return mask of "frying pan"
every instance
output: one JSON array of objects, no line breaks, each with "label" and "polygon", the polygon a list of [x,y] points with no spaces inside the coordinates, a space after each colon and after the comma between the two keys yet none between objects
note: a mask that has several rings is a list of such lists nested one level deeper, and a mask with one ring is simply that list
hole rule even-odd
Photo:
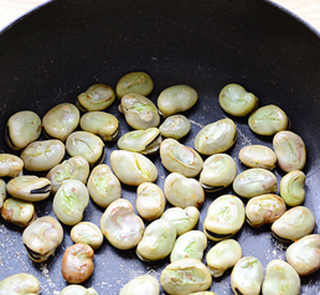
[{"label": "frying pan", "polygon": [[[304,171],[306,175],[306,199],[304,204],[316,215],[317,225],[313,233],[319,233],[320,210],[319,206],[320,150],[318,145],[320,137],[320,44],[319,35],[296,18],[266,1],[256,0],[197,0],[128,1],[122,0],[55,0],[28,15],[8,29],[3,31],[0,38],[0,116],[1,152],[10,152],[4,141],[4,127],[8,118],[17,111],[27,109],[34,110],[41,116],[53,106],[64,101],[75,102],[76,96],[93,83],[104,83],[114,87],[121,76],[128,72],[140,70],[150,73],[155,83],[155,89],[149,97],[155,102],[160,91],[168,86],[184,83],[193,87],[199,92],[199,102],[186,114],[193,123],[191,133],[181,141],[192,148],[195,135],[202,126],[227,116],[219,107],[217,97],[223,86],[231,82],[239,83],[258,96],[261,105],[273,103],[285,110],[292,122],[292,130],[300,135],[306,143],[308,154],[308,161]],[[61,261],[65,249],[72,244],[69,234],[71,228],[64,225],[65,239],[52,258],[40,265],[31,262],[22,246],[21,229],[1,221],[0,230],[0,279],[18,272],[27,272],[36,276],[42,285],[42,294],[57,294],[67,285],[60,272]],[[101,294],[117,294],[123,285],[138,275],[151,274],[158,278],[168,259],[152,263],[143,263],[136,257],[135,250],[121,251],[114,248],[105,240],[102,248],[95,253],[95,271],[84,286],[92,286]],[[260,259],[265,268],[269,261],[276,258],[285,259],[286,246],[273,238],[268,228],[255,230],[246,224],[235,237],[243,247],[243,256],[252,255]],[[256,136],[248,128],[246,118],[232,118],[237,125],[239,136],[237,144],[227,152],[236,159],[239,151],[244,145],[259,143],[271,146],[271,137]],[[312,275],[302,278],[301,294],[317,294],[320,289],[319,271]],[[232,294],[229,269],[220,279],[214,279],[211,289],[219,294]],[[84,219],[98,224],[104,210],[91,202],[85,212]],[[218,193],[206,194],[206,201],[201,210],[201,216],[197,228],[201,229],[208,206],[217,196],[233,192],[230,187]],[[49,200],[37,203],[37,216],[54,215]],[[107,111],[116,115],[120,121],[122,135],[129,130],[117,108],[118,100]],[[158,167],[160,176],[156,183],[163,188],[164,178],[168,173],[161,165],[159,157],[155,155],[152,159]],[[136,188],[123,185],[123,197],[135,203]],[[105,163],[109,164],[109,155],[116,147],[116,143],[108,143]],[[284,173],[275,168],[278,181]],[[239,173],[246,168],[238,162]],[[214,244],[209,241],[208,250]]]}]

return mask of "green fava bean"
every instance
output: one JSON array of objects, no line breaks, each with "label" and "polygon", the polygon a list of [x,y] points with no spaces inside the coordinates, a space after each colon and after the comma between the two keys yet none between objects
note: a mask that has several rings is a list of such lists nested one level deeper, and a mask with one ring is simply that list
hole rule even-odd
[{"label": "green fava bean", "polygon": [[189,133],[191,129],[191,124],[189,120],[184,116],[180,114],[176,114],[178,115],[172,115],[166,118],[159,128],[160,131],[162,136],[169,138],[173,138],[177,140],[181,139],[183,137]]},{"label": "green fava bean", "polygon": [[299,239],[309,234],[313,231],[316,222],[315,217],[311,211],[307,207],[301,206],[297,206],[292,208],[287,211],[278,219],[274,222],[271,228],[273,235],[280,240],[286,242],[291,242]]},{"label": "green fava bean", "polygon": [[73,180],[69,180],[62,184],[56,193],[53,200],[53,209],[55,214],[61,222],[67,225],[74,225],[82,220],[84,211],[88,205],[89,201],[89,194],[86,186],[80,181],[75,179]]},{"label": "green fava bean", "polygon": [[88,288],[88,289],[80,285],[70,285],[66,287],[58,294],[61,295],[95,295],[99,295],[97,291],[92,288]]},{"label": "green fava bean", "polygon": [[274,173],[268,170],[259,168],[251,168],[242,172],[235,177],[233,184],[233,189],[237,195],[246,198],[251,198],[260,195],[269,193],[273,193],[277,191],[277,179]]},{"label": "green fava bean", "polygon": [[159,295],[160,293],[160,285],[157,279],[154,277],[150,275],[143,275],[135,278],[130,281],[124,286],[123,287],[120,292],[119,295]]},{"label": "green fava bean", "polygon": [[166,117],[175,114],[179,113],[184,112],[190,109],[195,105],[198,100],[198,94],[196,90],[191,87],[187,85],[174,85],[163,90],[158,97],[157,102],[158,107],[163,117]]},{"label": "green fava bean", "polygon": [[93,84],[84,92],[78,95],[77,100],[77,105],[81,111],[98,111],[103,110],[109,107],[114,101],[116,96],[114,91],[110,86],[102,84]]},{"label": "green fava bean", "polygon": [[24,164],[23,160],[19,157],[11,154],[5,153],[0,153],[0,177],[5,177],[7,176],[12,177],[16,177],[22,174],[22,170],[24,166]]},{"label": "green fava bean", "polygon": [[305,196],[305,181],[306,177],[304,173],[302,171],[296,170],[295,171],[291,171],[284,176],[281,180],[280,185],[280,195],[284,201],[287,205],[292,207],[295,206],[300,205],[304,202]]},{"label": "green fava bean", "polygon": [[4,200],[6,199],[7,195],[6,186],[6,182],[2,179],[0,179],[0,208],[2,208]]},{"label": "green fava bean", "polygon": [[258,98],[253,94],[246,91],[244,87],[243,87],[238,84],[232,83],[223,87],[219,95],[219,103],[222,109],[227,113],[234,116],[242,117],[247,115],[253,111],[257,107],[258,103]]},{"label": "green fava bean", "polygon": [[40,283],[37,278],[30,274],[24,273],[18,273],[7,277],[1,281],[0,282],[0,295],[25,295],[23,294],[30,295],[39,295],[40,293]]},{"label": "green fava bean", "polygon": [[137,246],[136,251],[137,256],[143,261],[154,261],[163,259],[168,256],[171,252],[175,242],[176,238],[176,231],[175,226],[171,223],[164,219],[158,219],[153,221],[147,226],[143,236],[141,240]]},{"label": "green fava bean", "polygon": [[116,86],[116,93],[119,98],[122,98],[125,94],[130,93],[136,93],[145,96],[147,96],[152,92],[154,85],[152,78],[147,73],[143,72],[130,72],[121,77],[118,82]]},{"label": "green fava bean", "polygon": [[203,127],[197,134],[194,141],[194,146],[195,150],[201,154],[209,156],[217,153],[221,153],[226,151],[234,145],[237,139],[237,130],[234,121],[228,118],[225,118],[209,124]]},{"label": "green fava bean", "polygon": [[196,230],[192,230],[181,235],[176,241],[172,250],[170,257],[170,263],[181,259],[188,258],[192,258],[202,260],[203,256],[203,253],[207,246],[207,239],[205,235],[202,231]]},{"label": "green fava bean", "polygon": [[264,281],[262,287],[262,295],[272,295],[276,294],[289,295],[298,295],[300,291],[301,282],[299,276],[292,266],[286,262],[280,259],[276,259],[269,262],[266,268],[266,273]]},{"label": "green fava bean", "polygon": [[186,295],[196,291],[205,291],[210,287],[212,282],[212,278],[210,273],[208,269],[200,260],[192,258],[185,258],[171,263],[165,267],[160,276],[160,283],[165,292],[171,295]]},{"label": "green fava bean", "polygon": [[172,207],[168,209],[162,214],[161,218],[166,220],[170,222],[175,226],[178,237],[179,236],[186,232],[193,229],[196,225],[198,223],[199,219],[200,212],[199,211],[196,207],[192,206],[189,206],[184,209],[179,207]]}]

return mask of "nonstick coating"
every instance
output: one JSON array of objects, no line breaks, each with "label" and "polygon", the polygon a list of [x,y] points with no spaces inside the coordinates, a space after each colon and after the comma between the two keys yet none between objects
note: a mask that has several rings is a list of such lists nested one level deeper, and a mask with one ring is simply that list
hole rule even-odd
[{"label": "nonstick coating", "polygon": [[[192,133],[181,141],[192,148],[195,135],[202,126],[227,116],[218,105],[218,93],[226,83],[237,82],[258,96],[261,105],[273,103],[283,108],[291,119],[293,131],[301,135],[307,145],[308,161],[304,171],[306,175],[306,199],[304,204],[316,215],[317,225],[313,233],[319,233],[319,210],[320,149],[318,145],[320,137],[320,40],[316,33],[286,12],[266,2],[259,0],[207,0],[200,1],[186,0],[180,1],[166,0],[156,1],[138,0],[134,1],[118,0],[56,0],[30,14],[2,33],[0,39],[0,69],[1,151],[10,152],[4,141],[4,127],[9,116],[18,111],[26,109],[34,110],[41,116],[53,106],[64,101],[75,102],[76,96],[93,83],[104,83],[114,87],[121,76],[128,72],[140,70],[145,71],[153,77],[156,87],[149,97],[155,102],[161,90],[171,85],[184,83],[193,87],[199,92],[199,100],[195,107],[186,114],[192,122]],[[29,272],[40,280],[43,294],[57,294],[67,285],[60,272],[61,259],[65,249],[72,244],[69,234],[70,228],[65,226],[65,239],[53,258],[40,265],[31,263],[22,244],[21,229],[1,221],[0,241],[0,279],[18,272]],[[84,286],[93,286],[101,294],[117,294],[123,285],[136,276],[149,273],[158,278],[168,259],[154,263],[143,263],[137,258],[134,250],[124,252],[114,248],[105,240],[101,249],[96,251],[94,273]],[[243,247],[243,256],[252,255],[260,259],[265,268],[269,261],[276,258],[285,259],[286,246],[273,238],[268,228],[254,230],[246,224],[235,237]],[[248,129],[245,118],[234,118],[240,135],[235,146],[229,152],[238,163],[238,173],[246,168],[237,161],[238,151],[245,145],[259,143],[271,146],[272,137],[258,137]],[[302,294],[316,294],[320,289],[319,271],[302,279]],[[221,279],[214,279],[211,289],[219,294],[232,294],[229,270]],[[90,202],[83,219],[98,224],[104,210]],[[206,195],[206,201],[201,210],[201,218],[197,228],[201,229],[208,206],[216,196],[233,192],[230,187],[223,191]],[[37,216],[53,215],[51,199],[37,204]],[[107,111],[116,115],[121,123],[121,135],[129,130],[117,108],[118,100]],[[168,172],[161,167],[158,155],[151,157],[159,168],[158,185],[163,188],[164,177]],[[135,203],[136,188],[123,186],[123,197]],[[105,163],[109,164],[109,154],[117,145],[108,143]],[[283,174],[280,170],[274,169],[279,181]],[[208,250],[214,244],[209,241]]]}]

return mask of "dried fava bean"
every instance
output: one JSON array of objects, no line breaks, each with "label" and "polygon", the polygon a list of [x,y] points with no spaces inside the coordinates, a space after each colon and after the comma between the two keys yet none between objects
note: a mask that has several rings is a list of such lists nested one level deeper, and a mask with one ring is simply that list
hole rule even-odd
[{"label": "dried fava bean", "polygon": [[121,250],[126,250],[134,248],[138,244],[142,237],[144,230],[145,226],[142,220],[139,216],[135,214],[133,207],[130,202],[124,199],[118,199],[111,203],[105,211],[102,216],[100,220],[100,228],[103,234],[109,242],[111,244],[115,247]]},{"label": "dried fava bean", "polygon": [[28,202],[20,200],[13,198],[9,198],[7,199],[6,199],[1,210],[1,215],[4,220],[8,222],[16,225],[20,227],[25,227],[35,220],[36,215],[35,214],[35,208],[33,203]]},{"label": "dried fava bean", "polygon": [[30,274],[24,273],[18,273],[7,277],[1,281],[0,282],[0,295],[24,295],[22,294],[31,295],[39,295],[40,293],[40,283],[36,277]]},{"label": "dried fava bean", "polygon": [[203,189],[201,185],[197,180],[193,178],[189,178],[177,172],[173,172],[168,175],[165,180],[164,185],[164,190],[165,196],[169,203],[177,207],[185,208],[190,206],[194,206],[200,208],[204,202],[205,198],[205,194]]},{"label": "dried fava bean", "polygon": [[[233,268],[231,275],[231,283],[232,289],[235,294],[246,294],[259,295],[263,281],[264,277],[264,269],[262,263],[256,258],[252,256],[247,256],[242,258],[237,262]],[[274,294],[279,294],[278,292]]]},{"label": "dried fava bean", "polygon": [[105,146],[101,138],[94,134],[89,132],[83,131],[78,131],[71,133],[68,137],[66,141],[66,147],[67,151],[70,156],[75,156],[80,155],[84,157],[88,162],[92,166],[99,164],[104,161],[105,153]]},{"label": "dried fava bean", "polygon": [[24,148],[30,143],[36,140],[40,137],[42,128],[41,127],[41,120],[39,116],[35,112],[26,110],[18,112],[10,117],[7,123],[6,132],[5,136],[6,142],[11,149],[15,150],[19,150]]},{"label": "dried fava bean", "polygon": [[245,88],[238,84],[232,83],[223,87],[219,95],[219,103],[221,107],[225,112],[234,116],[242,117],[247,115],[253,111],[257,107],[258,103],[258,98],[253,94],[246,91]]},{"label": "dried fava bean", "polygon": [[175,85],[167,88],[162,91],[158,97],[157,101],[157,105],[163,117],[167,117],[167,116],[179,113],[186,111],[190,109],[195,105],[198,100],[198,94],[196,90],[190,86],[181,84],[182,85]]},{"label": "dried fava bean", "polygon": [[154,261],[163,259],[168,256],[171,252],[175,242],[176,238],[176,230],[174,225],[168,221],[164,219],[158,219],[153,221],[147,226],[145,231],[141,240],[138,244],[136,249],[136,253],[139,259],[143,261]]},{"label": "dried fava bean", "polygon": [[46,113],[42,119],[42,125],[46,134],[51,137],[59,139],[63,141],[76,129],[79,123],[80,117],[80,113],[77,107],[70,103],[62,103],[57,105],[52,108]]},{"label": "dried fava bean", "polygon": [[70,234],[71,238],[74,243],[83,243],[87,244],[93,248],[93,249],[97,249],[100,248],[103,242],[103,235],[99,227],[93,223],[91,222],[81,222],[77,224],[71,229],[71,230]]},{"label": "dried fava bean", "polygon": [[0,179],[0,208],[2,208],[4,200],[5,200],[7,196],[6,189],[6,182],[2,179]]},{"label": "dried fava bean", "polygon": [[161,219],[164,219],[174,224],[178,236],[193,229],[199,221],[199,217],[200,213],[198,209],[197,208],[193,206],[189,206],[184,209],[179,207],[173,207],[168,209],[162,214]]},{"label": "dried fava bean", "polygon": [[209,124],[203,127],[197,134],[194,140],[194,146],[195,150],[204,155],[212,155],[217,153],[221,153],[226,151],[234,145],[237,139],[237,130],[234,121],[228,118],[225,118]]},{"label": "dried fava bean", "polygon": [[194,177],[198,175],[202,169],[203,165],[203,161],[200,155],[194,150],[180,143],[174,139],[169,138],[161,142],[160,148],[160,153],[161,161],[163,165],[168,171],[173,172],[178,172],[182,174],[187,177]]},{"label": "dried fava bean", "polygon": [[280,195],[284,201],[287,205],[292,207],[295,206],[300,205],[304,202],[305,196],[305,181],[306,177],[304,173],[302,171],[298,170],[288,172],[281,180],[280,185]]},{"label": "dried fava bean", "polygon": [[253,168],[261,168],[271,170],[275,168],[277,160],[277,157],[274,151],[270,148],[266,146],[262,145],[249,145],[242,148],[239,153],[239,158],[242,163],[247,166]]},{"label": "dried fava bean", "polygon": [[206,290],[210,287],[212,282],[212,278],[208,269],[200,260],[191,258],[186,258],[174,262],[169,264],[165,268],[161,273],[160,278],[160,283],[165,292],[171,295],[184,295],[189,294],[196,291],[202,291]]},{"label": "dried fava bean", "polygon": [[121,185],[118,179],[112,172],[109,166],[105,164],[100,164],[92,170],[88,180],[87,187],[90,195],[93,201],[98,205],[105,208],[111,203],[117,199],[121,197],[122,190]]},{"label": "dried fava bean", "polygon": [[146,129],[130,131],[120,137],[117,143],[119,149],[146,154],[152,154],[158,151],[161,143],[162,139],[159,129],[155,127],[151,127]]},{"label": "dried fava bean", "polygon": [[79,284],[83,282],[89,278],[93,272],[94,268],[93,260],[94,258],[94,252],[92,248],[88,245],[83,243],[77,243],[67,248],[62,258],[61,271],[64,278],[68,283],[75,284]]},{"label": "dried fava bean", "polygon": [[52,255],[53,255],[58,246],[62,243],[64,235],[63,229],[60,223],[56,218],[49,216],[45,216],[37,219],[25,228],[22,235],[22,240],[25,247],[31,260],[35,262],[40,263],[45,261]]},{"label": "dried fava bean", "polygon": [[228,239],[221,241],[216,244],[207,252],[206,257],[206,261],[210,272],[212,276],[216,278],[222,276],[226,270],[232,267],[241,259],[242,255],[242,249],[240,245],[236,240],[232,239]]},{"label": "dried fava bean", "polygon": [[24,168],[30,171],[40,172],[43,171],[48,171],[61,162],[65,155],[65,146],[60,140],[54,139],[52,140],[36,141],[29,144],[21,153],[21,157],[24,163]]},{"label": "dried fava bean", "polygon": [[153,220],[160,217],[165,209],[166,201],[164,194],[161,188],[155,184],[150,182],[146,182],[139,185],[137,189],[136,207],[137,211],[141,217],[149,221]]},{"label": "dried fava bean", "polygon": [[62,184],[56,193],[53,200],[53,209],[55,214],[60,221],[65,224],[70,226],[75,224],[81,221],[83,217],[83,214],[89,202],[89,194],[87,188],[81,181],[73,179],[75,180],[69,180]]},{"label": "dried fava bean", "polygon": [[140,72],[132,72],[128,73],[121,77],[117,83],[116,88],[116,93],[119,98],[123,97],[125,94],[130,93],[137,93],[141,95],[147,96],[148,95],[152,92],[154,85],[152,78],[146,73],[144,72],[138,71]]},{"label": "dried fava bean", "polygon": [[251,130],[256,134],[268,136],[273,135],[279,131],[287,129],[289,126],[289,120],[285,112],[279,107],[271,104],[258,108],[255,112],[251,114],[248,120],[248,124]]},{"label": "dried fava bean", "polygon": [[304,237],[289,246],[286,251],[286,259],[289,263],[295,269],[299,275],[303,276],[311,274],[320,269],[320,235],[315,234],[311,234]]},{"label": "dried fava bean", "polygon": [[286,209],[286,205],[282,198],[274,194],[266,194],[251,198],[248,202],[246,206],[246,220],[251,226],[255,228],[263,226],[263,225],[272,223],[279,218],[285,213]]},{"label": "dried fava bean", "polygon": [[192,258],[202,260],[203,256],[203,253],[207,246],[207,239],[205,235],[202,231],[197,230],[193,230],[183,234],[179,237],[177,239],[170,255],[170,263],[184,258]]},{"label": "dried fava bean", "polygon": [[80,156],[74,156],[64,161],[51,169],[46,176],[51,182],[52,193],[55,193],[63,183],[67,181],[67,180],[76,179],[84,183],[86,183],[89,173],[90,169],[88,161],[84,157]]},{"label": "dried fava bean", "polygon": [[137,186],[144,182],[155,182],[158,176],[158,171],[154,163],[145,156],[138,153],[128,151],[120,150],[114,150],[110,155],[110,163],[113,170],[115,174],[119,179],[123,183],[128,185]]},{"label": "dried fava bean", "polygon": [[209,207],[207,213],[203,226],[204,232],[209,239],[214,241],[218,241],[229,238],[239,231],[244,223],[245,215],[244,209],[244,205],[240,198],[232,195],[222,195],[214,200]]},{"label": "dried fava bean", "polygon": [[300,291],[301,284],[299,275],[297,273],[291,265],[284,261],[279,259],[276,259],[269,262],[266,268],[266,273],[264,281],[262,287],[262,295],[272,295],[276,294],[289,295],[298,295]]},{"label": "dried fava bean", "polygon": [[260,168],[250,168],[238,174],[234,180],[233,185],[233,189],[237,195],[242,197],[249,198],[260,195],[269,193],[273,193],[277,191],[277,179],[274,173],[268,170]]},{"label": "dried fava bean", "polygon": [[136,93],[128,93],[121,98],[121,102],[119,106],[119,111],[124,114],[126,123],[134,129],[146,129],[152,127],[157,127],[160,123],[160,116],[157,108],[151,100],[144,96]]},{"label": "dried fava bean", "polygon": [[288,172],[296,170],[301,170],[304,168],[306,161],[306,149],[305,144],[303,140],[300,136],[293,132],[289,131],[281,131],[276,134],[273,139],[273,147],[278,159],[278,165],[283,171]]},{"label": "dried fava bean", "polygon": [[19,157],[11,154],[5,153],[0,153],[0,177],[4,177],[8,176],[10,177],[14,177],[18,176],[22,174],[22,170],[24,166],[24,164],[23,160]]},{"label": "dried fava bean", "polygon": [[204,162],[202,171],[200,174],[200,182],[205,191],[212,192],[220,190],[226,187],[232,183],[237,174],[237,167],[236,163],[230,155],[226,154],[219,153],[208,157]]},{"label": "dried fava bean", "polygon": [[95,295],[99,295],[97,291],[92,288],[88,288],[88,289],[80,285],[75,285],[71,284],[73,285],[69,285],[62,290],[59,294],[60,295]]},{"label": "dried fava bean", "polygon": [[159,295],[160,293],[160,285],[158,281],[154,276],[150,275],[142,275],[137,277],[136,277],[123,286],[119,294],[120,295]]},{"label": "dried fava bean", "polygon": [[78,95],[77,100],[77,106],[81,109],[79,110],[88,111],[97,111],[106,109],[108,107],[114,102],[115,98],[115,92],[110,86],[102,84],[93,84],[84,92]]},{"label": "dried fava bean", "polygon": [[82,130],[90,132],[95,134],[101,137],[105,141],[113,141],[117,139],[120,133],[119,126],[119,120],[113,115],[105,112],[99,111],[92,111],[86,113],[81,117],[80,122],[80,126]]},{"label": "dried fava bean", "polygon": [[32,175],[24,175],[13,178],[7,184],[6,188],[8,193],[12,196],[19,199],[31,202],[41,201],[49,197],[51,190],[51,183],[49,179]]},{"label": "dried fava bean", "polygon": [[315,226],[315,217],[311,211],[306,207],[302,206],[298,206],[292,208],[287,211],[278,219],[274,222],[271,228],[273,235],[280,240],[285,242],[289,242],[297,240],[311,233]]},{"label": "dried fava bean", "polygon": [[191,124],[189,120],[183,115],[179,114],[175,115],[172,115],[166,118],[163,123],[159,126],[159,130],[160,130],[162,136],[169,138],[173,138],[177,140],[181,139],[183,137],[189,133],[191,129]]}]

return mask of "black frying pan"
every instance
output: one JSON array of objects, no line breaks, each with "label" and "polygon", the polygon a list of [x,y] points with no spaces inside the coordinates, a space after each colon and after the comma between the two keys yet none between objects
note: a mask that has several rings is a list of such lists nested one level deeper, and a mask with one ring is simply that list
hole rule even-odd
[{"label": "black frying pan", "polygon": [[[196,107],[186,114],[194,121],[192,132],[182,142],[189,146],[193,146],[193,140],[201,125],[208,124],[225,116],[218,104],[217,97],[220,90],[226,83],[237,82],[259,97],[261,106],[272,102],[283,108],[291,118],[293,131],[302,136],[306,143],[308,152],[308,163],[304,170],[307,176],[305,205],[311,209],[316,216],[318,225],[320,216],[319,186],[320,172],[320,149],[318,145],[320,138],[320,36],[287,13],[264,1],[258,0],[233,1],[229,0],[176,1],[170,0],[155,1],[95,0],[57,0],[28,15],[0,35],[0,71],[1,151],[9,151],[4,142],[4,126],[9,116],[17,111],[25,109],[35,110],[41,116],[50,108],[63,101],[74,102],[77,95],[93,83],[99,82],[114,86],[119,78],[127,72],[141,70],[148,72],[155,80],[155,88],[150,98],[155,101],[160,91],[168,86],[180,83],[186,83],[197,89],[200,97]],[[67,285],[60,272],[61,259],[65,249],[72,244],[69,234],[70,228],[64,227],[66,232],[65,239],[53,258],[40,265],[31,263],[21,243],[21,229],[1,221],[0,240],[0,279],[18,272],[29,272],[40,280],[43,294],[55,294]],[[114,249],[106,240],[101,249],[96,252],[94,273],[84,286],[93,286],[101,294],[118,294],[120,287],[138,275],[150,273],[158,277],[168,259],[155,263],[143,263],[137,259],[134,250],[124,252]],[[260,259],[265,267],[271,259],[284,258],[286,246],[272,237],[269,229],[255,230],[246,225],[236,237],[243,247],[243,255],[253,255]],[[271,138],[255,136],[247,127],[246,120],[233,118],[241,132],[237,143],[229,152],[235,159],[241,147],[251,142],[271,145]],[[313,275],[303,278],[301,294],[316,294],[320,289],[319,271]],[[211,289],[220,294],[232,294],[229,270],[221,279],[215,279]],[[91,202],[85,213],[84,219],[98,224],[103,211]],[[210,202],[219,195],[233,192],[228,188],[216,194],[207,194],[198,229],[202,228],[204,217]],[[38,203],[37,216],[53,215],[50,201]],[[121,133],[129,130],[117,110],[117,101],[108,111],[115,114],[121,121]],[[135,188],[123,186],[123,197],[135,202]],[[159,157],[155,156],[154,160],[159,167],[159,174],[164,175],[168,174],[160,165]],[[106,161],[108,165],[110,152],[115,148],[115,144],[108,144]],[[163,187],[163,178],[158,178],[157,184]],[[279,178],[284,174],[280,171],[274,170]],[[320,233],[317,225],[313,233]],[[239,164],[239,171],[246,169]]]}]

